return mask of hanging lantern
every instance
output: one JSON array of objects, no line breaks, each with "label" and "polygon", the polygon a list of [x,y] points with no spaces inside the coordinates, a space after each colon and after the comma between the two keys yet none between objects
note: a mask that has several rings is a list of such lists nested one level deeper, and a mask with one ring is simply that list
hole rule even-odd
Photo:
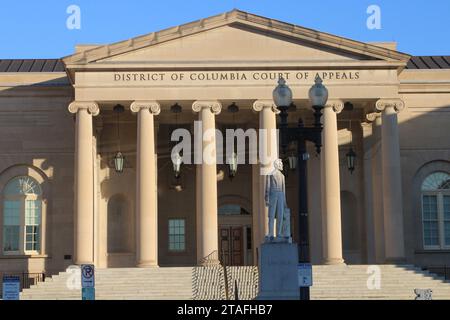
[{"label": "hanging lantern", "polygon": [[121,151],[117,152],[114,158],[114,162],[115,170],[117,173],[122,173],[123,171],[124,163],[124,159],[125,159],[122,153],[120,152]]},{"label": "hanging lantern", "polygon": [[350,149],[346,155],[347,160],[347,164],[348,170],[350,171],[351,175],[355,169],[355,166],[356,154],[351,147]]},{"label": "hanging lantern", "polygon": [[289,167],[292,171],[295,171],[296,170],[297,162],[297,157],[293,155],[292,155],[288,157],[288,161]]},{"label": "hanging lantern", "polygon": [[182,158],[179,154],[180,153],[176,153],[172,155],[172,159],[174,174],[174,175],[177,180],[180,176],[181,172]]},{"label": "hanging lantern", "polygon": [[229,177],[231,181],[235,176],[236,176],[238,164],[238,158],[236,153],[234,151],[229,159],[228,167],[229,169]]}]

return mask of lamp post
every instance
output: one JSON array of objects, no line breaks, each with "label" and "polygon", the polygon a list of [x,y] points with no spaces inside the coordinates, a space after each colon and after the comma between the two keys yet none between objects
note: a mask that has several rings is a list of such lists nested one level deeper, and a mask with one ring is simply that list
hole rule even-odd
[{"label": "lamp post", "polygon": [[[273,92],[273,100],[280,112],[280,123],[279,127],[281,140],[281,153],[285,154],[287,147],[290,142],[297,142],[298,176],[298,208],[299,212],[298,219],[298,249],[299,263],[310,263],[308,223],[307,184],[307,162],[309,155],[306,150],[306,142],[309,141],[315,144],[317,154],[320,153],[322,145],[322,126],[321,122],[322,110],[326,103],[328,98],[328,92],[326,88],[322,83],[322,79],[317,75],[315,79],[315,83],[309,91],[309,97],[314,113],[314,122],[312,127],[305,127],[302,119],[299,119],[297,127],[288,127],[288,109],[292,102],[292,92],[283,78],[279,78],[278,85]],[[310,300],[310,291],[309,287],[300,287],[300,300]]]}]

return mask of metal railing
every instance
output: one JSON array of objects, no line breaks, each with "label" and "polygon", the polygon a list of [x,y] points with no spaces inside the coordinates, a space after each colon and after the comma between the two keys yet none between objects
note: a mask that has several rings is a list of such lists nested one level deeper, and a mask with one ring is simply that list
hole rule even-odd
[{"label": "metal railing", "polygon": [[228,278],[227,270],[225,260],[225,253],[223,247],[222,249],[220,262],[223,269],[224,277],[224,282],[225,298],[226,300],[230,300],[229,297]]},{"label": "metal railing", "polygon": [[[220,262],[223,269],[224,275],[225,288],[225,292],[226,300],[231,300],[229,288],[229,277],[225,260],[225,252],[222,248]],[[237,279],[235,279],[233,284],[231,285],[234,285],[234,298],[235,300],[239,300],[239,294],[238,283]]]},{"label": "metal railing", "polygon": [[449,280],[450,282],[450,265],[437,265],[433,266],[428,266],[423,269],[427,270],[432,273],[436,274],[445,278],[445,280]]}]

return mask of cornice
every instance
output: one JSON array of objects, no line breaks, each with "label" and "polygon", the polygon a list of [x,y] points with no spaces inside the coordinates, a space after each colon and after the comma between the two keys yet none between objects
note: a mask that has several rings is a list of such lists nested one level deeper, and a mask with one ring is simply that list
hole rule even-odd
[{"label": "cornice", "polygon": [[123,41],[94,48],[68,56],[64,57],[63,61],[66,66],[74,64],[82,65],[111,57],[179,38],[227,25],[248,27],[293,38],[326,47],[371,57],[373,60],[400,61],[406,65],[411,56],[397,51],[337,36],[277,20],[264,17],[238,10],[234,10],[214,16],[144,35],[136,37]]}]

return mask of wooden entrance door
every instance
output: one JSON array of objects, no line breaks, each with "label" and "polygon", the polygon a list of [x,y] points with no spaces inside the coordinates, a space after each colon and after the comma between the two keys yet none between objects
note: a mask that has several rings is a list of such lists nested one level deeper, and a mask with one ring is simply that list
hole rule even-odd
[{"label": "wooden entrance door", "polygon": [[223,264],[227,266],[238,266],[244,264],[243,245],[243,228],[241,227],[224,226],[219,228],[219,245],[220,257]]}]

